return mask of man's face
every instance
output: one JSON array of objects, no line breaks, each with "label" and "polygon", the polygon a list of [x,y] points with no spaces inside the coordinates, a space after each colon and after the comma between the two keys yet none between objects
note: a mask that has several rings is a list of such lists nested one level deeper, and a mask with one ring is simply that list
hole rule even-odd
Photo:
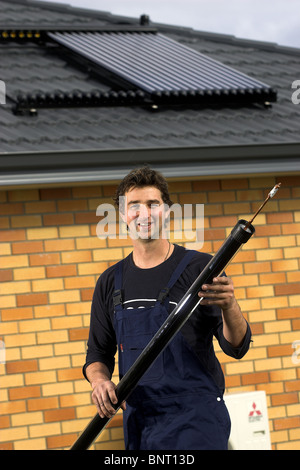
[{"label": "man's face", "polygon": [[121,214],[123,220],[128,226],[131,237],[135,239],[139,238],[143,240],[159,239],[162,235],[162,229],[164,225],[165,216],[165,206],[162,199],[160,190],[155,187],[149,186],[139,188],[134,188],[125,193],[125,201],[124,214]]}]

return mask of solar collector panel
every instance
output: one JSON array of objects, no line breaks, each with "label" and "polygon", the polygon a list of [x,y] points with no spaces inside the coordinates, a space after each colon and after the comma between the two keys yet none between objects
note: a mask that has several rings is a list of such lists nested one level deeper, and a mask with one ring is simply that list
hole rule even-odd
[{"label": "solar collector panel", "polygon": [[128,83],[146,92],[151,96],[165,95],[176,96],[207,96],[211,95],[230,96],[253,96],[253,102],[260,95],[274,97],[274,91],[264,83],[246,75],[165,36],[161,34],[132,32],[123,32],[85,33],[81,32],[65,33],[56,32],[48,34],[52,39],[77,53],[108,72],[115,77],[119,77]]}]

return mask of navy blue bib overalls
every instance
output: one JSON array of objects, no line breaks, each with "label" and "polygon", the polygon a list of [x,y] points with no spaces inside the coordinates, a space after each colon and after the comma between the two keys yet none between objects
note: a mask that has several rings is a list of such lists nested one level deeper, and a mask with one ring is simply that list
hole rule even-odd
[{"label": "navy blue bib overalls", "polygon": [[[182,334],[178,332],[169,344],[144,375],[127,400],[127,408],[124,414],[124,437],[127,450],[208,450],[212,449],[227,450],[228,440],[230,432],[230,419],[221,392],[208,372],[204,369],[196,355],[191,349]],[[168,297],[160,296],[152,308],[124,309],[121,301],[115,303],[115,330],[118,344],[120,380],[168,316]],[[194,251],[188,251],[173,273],[167,287],[169,291],[179,278],[193,256]],[[122,275],[123,261],[116,264],[115,279],[115,292],[122,290]]]}]

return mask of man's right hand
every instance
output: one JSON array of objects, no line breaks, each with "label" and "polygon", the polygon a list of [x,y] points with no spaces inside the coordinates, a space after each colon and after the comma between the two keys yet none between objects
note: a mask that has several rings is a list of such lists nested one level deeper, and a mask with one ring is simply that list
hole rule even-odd
[{"label": "man's right hand", "polygon": [[[98,362],[90,364],[87,368],[86,373],[88,378],[91,384],[93,390],[92,393],[92,400],[96,407],[99,414],[101,418],[108,417],[106,418],[111,418],[116,412],[114,405],[118,404],[118,399],[115,392],[116,386],[110,379],[110,375],[107,367],[103,363]],[[127,405],[123,402],[121,406],[122,409],[125,410]]]}]

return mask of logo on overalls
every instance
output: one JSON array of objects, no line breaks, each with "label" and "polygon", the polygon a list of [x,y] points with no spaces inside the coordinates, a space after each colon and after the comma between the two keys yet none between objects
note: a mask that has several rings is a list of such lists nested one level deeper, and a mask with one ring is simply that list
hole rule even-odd
[{"label": "logo on overalls", "polygon": [[256,403],[254,402],[253,401],[248,417],[249,422],[255,422],[260,421],[263,417],[262,413],[257,407]]}]

